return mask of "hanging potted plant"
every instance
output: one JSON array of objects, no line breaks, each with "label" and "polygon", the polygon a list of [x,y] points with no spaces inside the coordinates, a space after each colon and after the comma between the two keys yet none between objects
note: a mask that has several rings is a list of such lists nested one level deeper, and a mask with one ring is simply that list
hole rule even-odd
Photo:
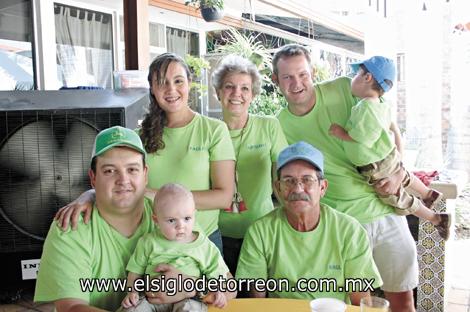
[{"label": "hanging potted plant", "polygon": [[202,16],[205,21],[210,22],[218,20],[222,18],[224,14],[224,0],[189,0],[184,3],[187,5],[191,5],[195,7],[201,11]]}]

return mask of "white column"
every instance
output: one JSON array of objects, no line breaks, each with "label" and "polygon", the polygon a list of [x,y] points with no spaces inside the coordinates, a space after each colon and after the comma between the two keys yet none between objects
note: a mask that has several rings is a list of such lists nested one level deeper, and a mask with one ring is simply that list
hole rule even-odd
[{"label": "white column", "polygon": [[35,16],[34,24],[35,40],[36,63],[36,67],[38,87],[39,90],[57,90],[60,86],[57,77],[57,75],[55,29],[54,6],[54,0],[33,0]]}]

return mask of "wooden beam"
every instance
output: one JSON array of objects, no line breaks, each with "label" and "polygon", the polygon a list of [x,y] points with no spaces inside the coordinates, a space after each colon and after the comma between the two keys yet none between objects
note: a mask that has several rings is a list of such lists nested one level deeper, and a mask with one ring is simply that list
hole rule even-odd
[{"label": "wooden beam", "polygon": [[124,22],[125,59],[125,68],[128,70],[147,70],[149,63],[149,30],[148,7],[148,0],[123,0]]}]

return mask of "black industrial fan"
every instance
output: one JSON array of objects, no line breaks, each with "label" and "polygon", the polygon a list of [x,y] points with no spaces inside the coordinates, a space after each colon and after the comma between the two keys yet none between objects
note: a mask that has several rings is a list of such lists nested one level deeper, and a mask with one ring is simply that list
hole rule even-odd
[{"label": "black industrial fan", "polygon": [[34,286],[34,275],[31,270],[37,270],[43,244],[54,215],[58,209],[74,199],[85,190],[90,188],[87,172],[89,167],[93,143],[96,135],[100,130],[117,125],[135,129],[148,101],[148,89],[129,89],[120,91],[104,90],[83,90],[0,92],[0,256],[2,260],[0,275],[6,278],[0,285],[0,291]]},{"label": "black industrial fan", "polygon": [[[85,122],[75,118],[67,119],[59,117],[53,120],[39,120],[20,125],[10,136],[5,138],[0,145],[0,181],[7,181],[0,190],[0,214],[14,229],[28,237],[36,239],[39,243],[44,240],[54,213],[61,207],[90,187],[88,182],[87,173],[89,166],[91,149],[98,129]],[[3,248],[21,250],[21,241],[12,242],[18,246],[3,246]],[[31,240],[24,241],[29,248]]]}]

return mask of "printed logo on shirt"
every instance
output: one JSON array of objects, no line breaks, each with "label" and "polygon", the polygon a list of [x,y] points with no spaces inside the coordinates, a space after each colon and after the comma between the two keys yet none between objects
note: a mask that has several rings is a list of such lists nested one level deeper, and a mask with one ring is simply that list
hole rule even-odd
[{"label": "printed logo on shirt", "polygon": [[333,270],[341,270],[341,266],[338,264],[329,264],[328,267],[328,269]]},{"label": "printed logo on shirt", "polygon": [[189,146],[189,150],[198,152],[207,150],[208,149],[204,146]]},{"label": "printed logo on shirt", "polygon": [[264,143],[261,143],[257,144],[252,144],[247,146],[247,148],[251,150],[254,149],[259,149],[264,147],[267,145]]}]

